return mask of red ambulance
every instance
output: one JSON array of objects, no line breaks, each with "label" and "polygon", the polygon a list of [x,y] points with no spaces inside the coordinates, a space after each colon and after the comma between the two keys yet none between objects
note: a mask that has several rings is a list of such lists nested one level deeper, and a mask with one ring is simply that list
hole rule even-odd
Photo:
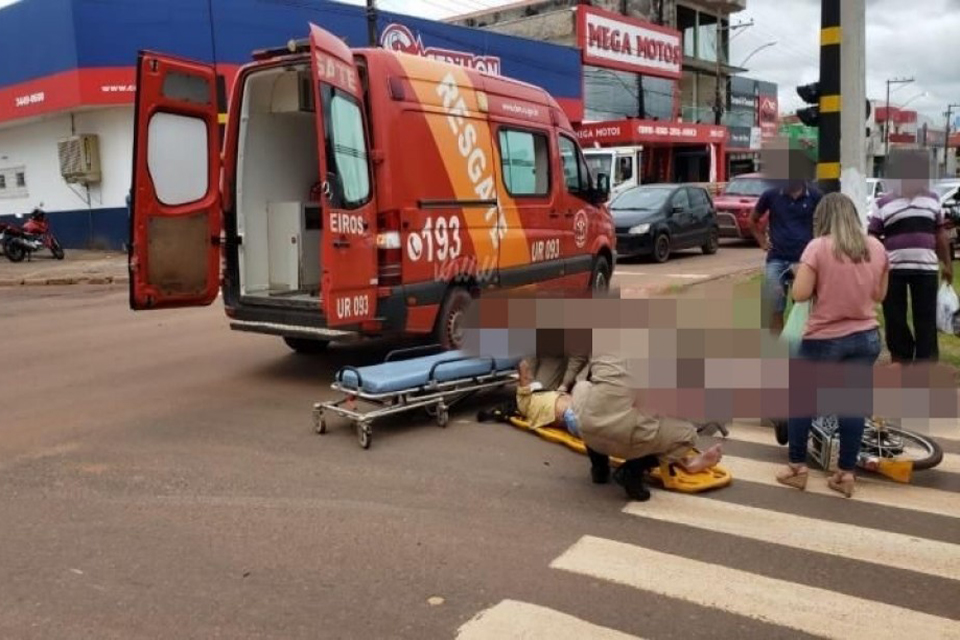
[{"label": "red ambulance", "polygon": [[350,49],[337,37],[311,24],[310,40],[255,54],[253,62],[241,68],[233,87],[221,155],[215,70],[212,66],[143,51],[138,60],[130,248],[130,306],[135,310],[199,306],[213,303],[221,290],[232,329],[280,336],[297,352],[317,351],[331,342],[358,335],[432,335],[447,348],[462,344],[462,314],[473,298],[489,288],[583,291],[608,287],[615,263],[613,223],[605,206],[610,178],[591,175],[572,127],[556,102],[541,88],[422,57],[380,49]]}]

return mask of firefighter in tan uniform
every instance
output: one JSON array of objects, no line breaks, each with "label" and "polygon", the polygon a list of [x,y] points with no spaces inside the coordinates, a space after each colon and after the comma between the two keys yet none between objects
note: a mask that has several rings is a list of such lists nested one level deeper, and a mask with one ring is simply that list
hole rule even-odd
[{"label": "firefighter in tan uniform", "polygon": [[721,459],[720,445],[716,445],[702,453],[696,452],[697,430],[693,424],[685,420],[645,414],[640,406],[639,390],[629,369],[628,361],[613,354],[594,355],[587,366],[586,379],[577,383],[572,390],[572,408],[580,434],[587,447],[592,466],[591,471],[594,482],[604,483],[609,476],[609,456],[625,459],[625,463],[618,471],[617,480],[622,484],[632,499],[649,500],[649,493],[643,485],[643,472],[663,461],[677,464],[689,473],[696,473],[716,465]]}]

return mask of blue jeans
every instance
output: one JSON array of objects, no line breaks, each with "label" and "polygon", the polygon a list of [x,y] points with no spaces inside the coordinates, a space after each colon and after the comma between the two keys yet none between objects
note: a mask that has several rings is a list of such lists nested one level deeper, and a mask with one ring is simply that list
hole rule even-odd
[{"label": "blue jeans", "polygon": [[795,262],[778,259],[769,259],[765,264],[763,295],[764,302],[766,306],[766,316],[772,313],[784,314],[786,306],[786,294],[784,289],[783,276]]},{"label": "blue jeans", "polygon": [[[873,329],[833,339],[812,340],[804,339],[800,344],[799,355],[802,359],[819,362],[839,362],[852,364],[851,371],[856,372],[848,383],[855,388],[872,388],[872,373],[867,373],[876,361],[881,351],[881,343],[878,329]],[[866,416],[862,415],[851,416],[838,416],[840,449],[838,459],[838,467],[844,471],[851,471],[855,468],[859,454]],[[801,464],[806,462],[809,433],[812,417],[799,417],[788,420],[789,448],[789,461],[794,464]]]}]

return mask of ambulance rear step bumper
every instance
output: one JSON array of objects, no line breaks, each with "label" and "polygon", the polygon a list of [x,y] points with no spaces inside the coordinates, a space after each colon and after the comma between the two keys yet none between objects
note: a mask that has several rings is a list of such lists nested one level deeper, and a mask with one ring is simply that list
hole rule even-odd
[{"label": "ambulance rear step bumper", "polygon": [[355,332],[307,326],[284,324],[262,321],[230,320],[230,328],[234,330],[288,337],[300,337],[336,341],[351,338],[357,336]]}]

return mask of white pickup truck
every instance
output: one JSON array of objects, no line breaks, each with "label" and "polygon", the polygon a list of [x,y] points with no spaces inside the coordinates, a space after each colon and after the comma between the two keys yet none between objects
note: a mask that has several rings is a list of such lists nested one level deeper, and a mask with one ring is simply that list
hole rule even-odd
[{"label": "white pickup truck", "polygon": [[643,146],[630,146],[599,148],[584,148],[583,152],[586,160],[591,170],[594,175],[602,173],[610,177],[610,201],[624,191],[640,184],[640,171]]}]

